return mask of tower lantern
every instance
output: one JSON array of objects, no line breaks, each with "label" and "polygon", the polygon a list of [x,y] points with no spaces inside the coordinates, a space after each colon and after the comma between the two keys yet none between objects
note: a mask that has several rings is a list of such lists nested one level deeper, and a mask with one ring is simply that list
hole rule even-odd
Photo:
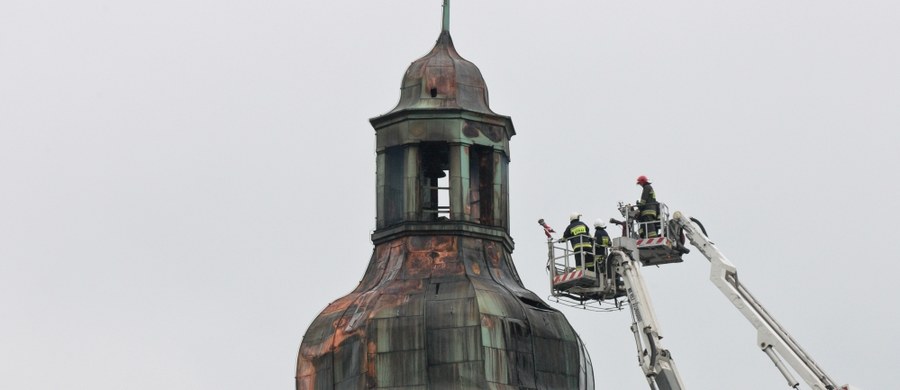
[{"label": "tower lantern", "polygon": [[400,101],[392,111],[370,120],[376,132],[377,172],[377,221],[373,241],[377,244],[403,234],[433,234],[440,231],[461,233],[501,241],[512,250],[512,241],[509,236],[508,189],[509,140],[515,133],[511,118],[493,112],[489,107],[487,87],[478,67],[460,56],[454,47],[449,30],[443,30],[431,52],[410,65],[402,80]]},{"label": "tower lantern", "polygon": [[449,32],[449,0],[445,0],[442,30],[432,51],[410,65],[402,80],[400,102],[391,111],[369,120],[376,133],[376,182],[377,218],[372,240],[375,246],[370,264],[355,290],[329,304],[310,325],[300,346],[296,380],[297,390],[320,389],[594,389],[592,364],[580,340],[564,316],[522,285],[512,259],[513,241],[509,234],[509,140],[515,133],[511,118],[490,111],[486,83],[477,67],[457,54]]}]

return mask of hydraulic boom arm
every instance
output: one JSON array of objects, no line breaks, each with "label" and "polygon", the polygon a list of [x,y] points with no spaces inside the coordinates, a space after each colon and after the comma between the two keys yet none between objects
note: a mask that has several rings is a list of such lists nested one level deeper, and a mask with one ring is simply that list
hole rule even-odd
[{"label": "hydraulic boom arm", "polygon": [[708,239],[701,228],[680,212],[675,212],[672,221],[681,228],[687,238],[711,263],[710,279],[757,330],[757,344],[761,349],[773,362],[792,388],[799,388],[799,383],[785,366],[784,361],[814,390],[852,389],[848,385],[838,388],[834,383],[778,322],[765,309],[738,280],[736,267]]},{"label": "hydraulic boom arm", "polygon": [[[659,326],[650,300],[650,296],[640,271],[641,265],[620,247],[611,251],[610,258],[616,265],[617,272],[622,276],[633,320],[631,328],[635,338],[640,365],[652,390],[684,390],[684,386],[668,350],[661,347]],[[617,244],[626,240],[620,238],[615,240]]]}]

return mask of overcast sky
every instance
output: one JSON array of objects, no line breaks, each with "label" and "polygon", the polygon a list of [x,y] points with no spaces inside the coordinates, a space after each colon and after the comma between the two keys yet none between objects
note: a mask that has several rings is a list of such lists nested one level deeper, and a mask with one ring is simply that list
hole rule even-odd
[{"label": "overcast sky", "polygon": [[[405,67],[431,49],[440,30],[440,0],[340,1],[68,1],[6,0],[0,3],[0,389],[23,389],[292,389],[298,346],[311,321],[328,303],[355,288],[371,256],[375,206],[374,132],[366,120],[394,108]],[[492,110],[512,117],[518,134],[511,140],[511,205],[515,263],[528,289],[549,296],[543,233],[535,221],[541,216],[560,231],[573,209],[590,219],[615,217],[615,202],[636,200],[635,176],[648,174],[661,201],[703,221],[712,239],[739,269],[740,278],[835,380],[872,390],[895,389],[900,335],[897,239],[900,148],[900,3],[886,0],[834,1],[485,1],[454,0],[450,28],[459,53],[479,66],[490,89]],[[665,340],[689,389],[787,389],[768,358],[755,347],[755,331],[708,280],[708,262],[694,250],[683,264],[644,269]],[[627,312],[594,313],[559,306],[588,345],[599,389],[647,389],[637,362]],[[574,184],[571,170],[595,174]]]}]

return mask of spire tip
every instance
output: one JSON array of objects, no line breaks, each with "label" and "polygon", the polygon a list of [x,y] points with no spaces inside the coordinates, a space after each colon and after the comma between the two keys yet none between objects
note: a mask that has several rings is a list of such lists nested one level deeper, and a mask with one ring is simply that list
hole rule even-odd
[{"label": "spire tip", "polygon": [[450,1],[448,0],[443,0],[443,10],[442,27],[442,31],[446,31],[449,32],[449,11]]}]

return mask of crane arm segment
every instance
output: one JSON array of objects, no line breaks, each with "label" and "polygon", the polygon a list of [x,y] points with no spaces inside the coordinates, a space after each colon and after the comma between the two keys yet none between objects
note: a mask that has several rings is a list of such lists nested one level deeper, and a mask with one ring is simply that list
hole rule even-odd
[{"label": "crane arm segment", "polygon": [[[682,381],[669,351],[661,347],[659,324],[656,319],[649,293],[640,270],[641,266],[632,256],[620,249],[615,249],[610,252],[609,259],[615,263],[617,272],[622,275],[626,293],[633,320],[631,328],[635,338],[639,363],[652,390],[684,390],[685,386]],[[634,240],[618,238],[614,240],[614,247],[622,248],[621,242]]]},{"label": "crane arm segment", "polygon": [[680,212],[676,212],[671,220],[681,228],[687,238],[711,263],[710,279],[734,306],[738,309],[757,331],[757,344],[761,349],[773,362],[788,382],[789,386],[798,388],[799,384],[784,365],[782,359],[814,390],[832,390],[839,389],[815,362],[749,291],[738,279],[736,267],[721,253],[696,224]]}]

